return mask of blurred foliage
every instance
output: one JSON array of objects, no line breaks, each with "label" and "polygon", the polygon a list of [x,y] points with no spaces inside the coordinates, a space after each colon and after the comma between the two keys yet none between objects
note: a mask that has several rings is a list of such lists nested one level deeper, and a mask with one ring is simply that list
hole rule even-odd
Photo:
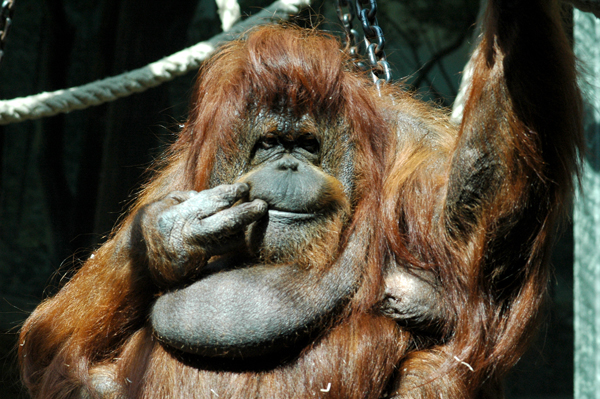
[{"label": "blurred foliage", "polygon": [[383,13],[388,16],[394,16],[393,20],[398,24],[405,27],[409,31],[425,31],[433,29],[439,29],[450,36],[460,34],[476,19],[479,8],[479,0],[453,0],[441,2],[437,0],[421,0],[417,1],[405,0],[396,0],[392,1],[382,1],[380,7]]},{"label": "blurred foliage", "polygon": [[382,1],[378,15],[386,34],[390,61],[395,65],[399,78],[427,94],[431,99],[436,100],[447,106],[451,104],[457,93],[460,80],[459,73],[467,59],[471,47],[470,42],[479,10],[479,0],[454,0],[442,2],[430,0],[412,1],[408,0]]}]

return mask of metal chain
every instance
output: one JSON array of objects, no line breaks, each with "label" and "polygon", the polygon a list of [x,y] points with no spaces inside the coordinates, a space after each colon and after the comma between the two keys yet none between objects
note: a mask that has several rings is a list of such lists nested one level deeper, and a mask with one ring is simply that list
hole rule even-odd
[{"label": "metal chain", "polygon": [[337,13],[338,17],[344,28],[346,36],[345,45],[346,43],[345,50],[352,58],[357,59],[359,58],[358,47],[357,49],[356,38],[357,32],[353,29],[352,24],[354,17],[355,12],[352,8],[352,3],[347,0],[337,0]]},{"label": "metal chain", "polygon": [[4,47],[6,40],[6,38],[12,24],[12,17],[14,9],[14,0],[3,0],[0,9],[0,64],[2,60],[4,55]]},{"label": "metal chain", "polygon": [[[377,7],[376,0],[337,0],[337,10],[338,16],[345,29],[346,37],[346,50],[356,61],[357,66],[364,70],[369,70],[375,84],[379,87],[380,83],[391,81],[391,69],[386,57],[384,50],[385,46],[385,40],[383,32],[376,19]],[[364,34],[363,39],[364,54],[358,49],[357,40],[358,32],[351,26],[355,15],[361,23]],[[367,57],[368,64],[362,61],[361,56]]]}]

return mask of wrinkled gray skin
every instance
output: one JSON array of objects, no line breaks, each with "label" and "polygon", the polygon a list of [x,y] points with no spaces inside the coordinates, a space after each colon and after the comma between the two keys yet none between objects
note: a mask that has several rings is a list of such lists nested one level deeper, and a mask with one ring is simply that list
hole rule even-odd
[{"label": "wrinkled gray skin", "polygon": [[[228,358],[265,356],[289,347],[311,334],[350,298],[360,283],[360,259],[364,259],[367,245],[361,239],[364,235],[360,230],[352,235],[340,256],[322,274],[288,261],[274,266],[263,263],[258,255],[264,248],[287,259],[290,251],[302,251],[304,243],[326,233],[317,230],[333,219],[349,220],[350,199],[344,193],[352,191],[319,168],[319,148],[314,139],[287,134],[262,138],[253,161],[257,166],[241,179],[244,183],[222,185],[200,192],[176,192],[146,207],[137,215],[134,229],[143,233],[149,266],[158,285],[167,286],[167,291],[157,299],[151,311],[150,318],[156,337],[167,346],[187,353]],[[394,265],[388,268],[382,312],[409,327],[429,329],[442,315],[436,313],[437,295],[433,284]]]}]

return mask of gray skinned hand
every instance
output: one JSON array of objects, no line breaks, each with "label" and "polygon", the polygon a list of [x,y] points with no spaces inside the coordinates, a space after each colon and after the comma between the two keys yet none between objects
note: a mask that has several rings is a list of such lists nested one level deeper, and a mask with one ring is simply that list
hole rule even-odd
[{"label": "gray skinned hand", "polygon": [[172,192],[162,199],[146,206],[139,211],[133,226],[141,237],[148,265],[153,278],[160,283],[176,283],[194,276],[206,263],[211,256],[224,254],[244,244],[244,231],[246,226],[262,217],[267,212],[267,204],[258,198],[250,202],[242,202],[248,196],[249,186],[243,182],[230,185],[223,185],[199,192],[191,191]]}]

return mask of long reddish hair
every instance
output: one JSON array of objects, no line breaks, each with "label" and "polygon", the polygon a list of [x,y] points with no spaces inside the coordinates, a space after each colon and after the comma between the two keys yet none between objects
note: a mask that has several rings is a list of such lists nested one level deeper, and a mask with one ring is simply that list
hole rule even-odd
[{"label": "long reddish hair", "polygon": [[[239,127],[252,104],[268,106],[283,101],[291,108],[334,122],[349,121],[348,132],[355,155],[354,217],[351,232],[359,222],[369,242],[377,243],[378,232],[372,228],[380,199],[378,190],[384,170],[385,146],[390,132],[388,123],[379,110],[375,90],[366,78],[348,70],[351,66],[337,40],[317,32],[282,26],[269,26],[251,30],[243,39],[229,42],[202,66],[192,98],[189,117],[178,138],[157,168],[157,172],[144,187],[129,213],[115,229],[111,237],[83,266],[58,294],[44,301],[24,324],[21,334],[19,352],[24,380],[34,397],[67,397],[71,392],[88,383],[89,375],[104,369],[117,356],[122,359],[121,370],[127,370],[127,379],[145,380],[141,366],[162,359],[164,372],[182,373],[181,366],[157,347],[146,325],[147,313],[156,291],[148,277],[123,246],[136,211],[174,190],[202,190],[209,187],[217,155],[228,157],[240,150]],[[380,244],[366,244],[369,248],[364,280],[354,305],[358,308],[370,307],[378,300],[382,285],[381,274]],[[367,324],[374,326],[383,322],[392,339],[388,341],[400,354],[404,345],[396,340],[400,332],[391,321],[380,320],[375,323],[353,318],[358,325]],[[386,370],[388,375],[398,358],[397,354],[379,359],[385,367],[377,372],[378,376]],[[386,333],[372,329],[366,339],[378,340]],[[386,384],[385,378],[373,377],[379,387]],[[195,389],[187,384],[176,389]],[[134,384],[129,390],[145,389]],[[153,383],[159,385],[166,374]],[[333,361],[330,355],[321,361]],[[355,329],[351,322],[347,328]]]}]

